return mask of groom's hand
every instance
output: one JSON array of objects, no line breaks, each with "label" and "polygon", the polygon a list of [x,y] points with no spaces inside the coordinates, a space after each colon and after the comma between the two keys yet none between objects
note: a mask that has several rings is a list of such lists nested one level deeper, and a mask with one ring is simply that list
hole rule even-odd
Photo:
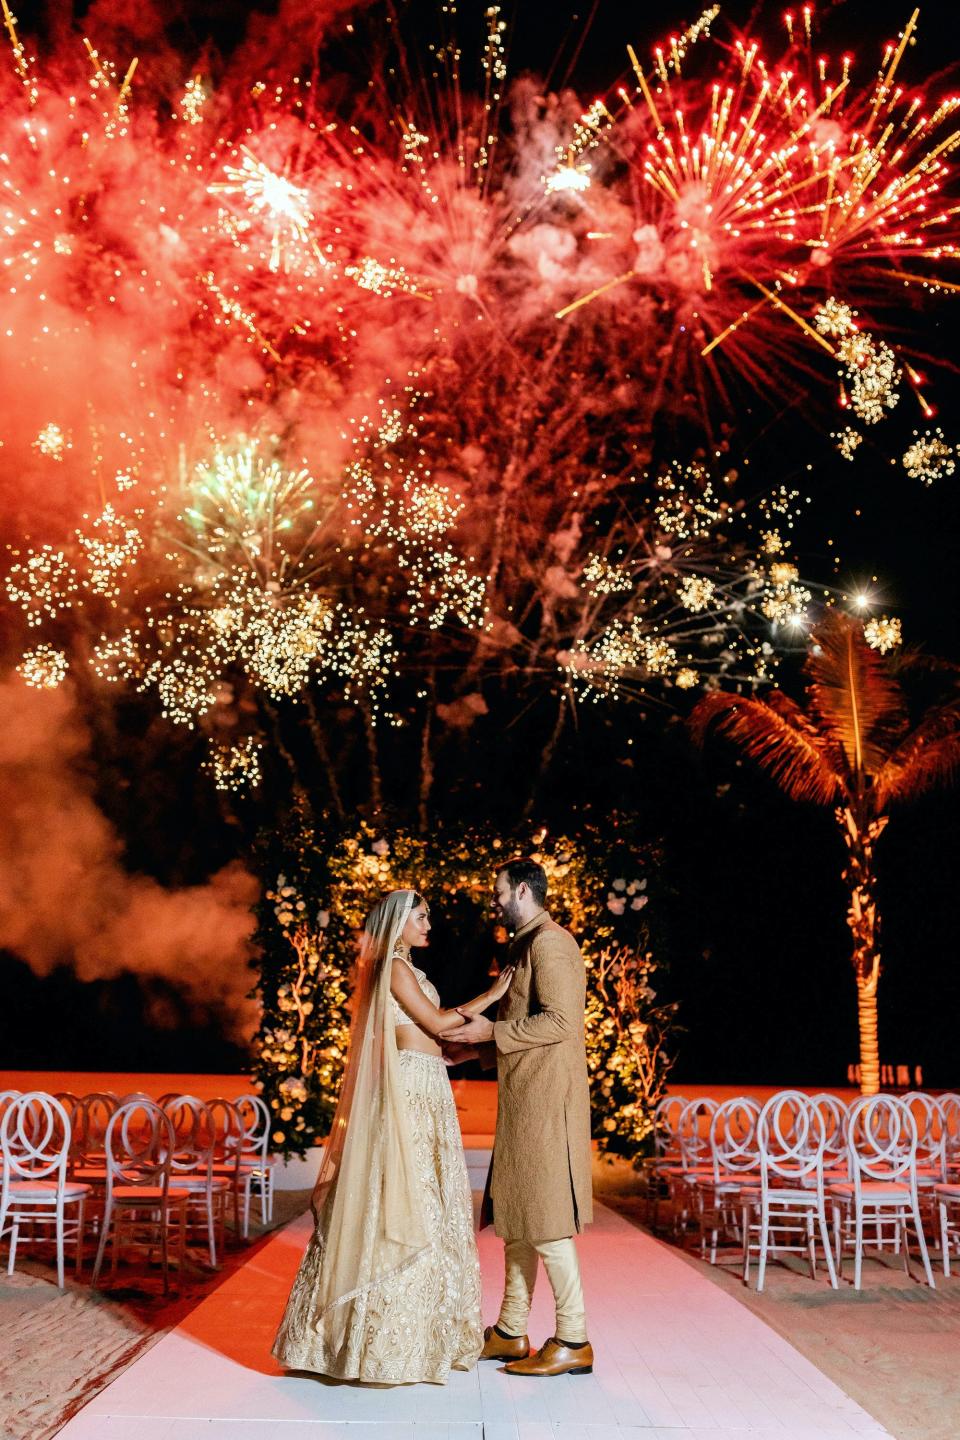
[{"label": "groom's hand", "polygon": [[478,1052],[475,1046],[467,1044],[461,1044],[456,1041],[443,1043],[443,1059],[448,1066],[456,1066],[478,1058]]},{"label": "groom's hand", "polygon": [[448,1038],[458,1043],[469,1044],[474,1046],[491,1042],[494,1036],[494,1024],[483,1015],[472,1017],[467,1012],[459,1011],[464,1017],[466,1023],[457,1029],[449,1032],[447,1037],[441,1036],[441,1039]]}]

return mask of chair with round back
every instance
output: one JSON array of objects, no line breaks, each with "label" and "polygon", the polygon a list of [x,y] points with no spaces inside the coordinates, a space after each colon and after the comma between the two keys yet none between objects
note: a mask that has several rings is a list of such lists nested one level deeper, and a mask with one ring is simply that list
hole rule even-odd
[{"label": "chair with round back", "polygon": [[831,1287],[838,1288],[826,1215],[824,1171],[827,1137],[823,1110],[817,1103],[818,1097],[807,1097],[803,1092],[786,1090],[769,1097],[760,1112],[756,1128],[760,1176],[760,1191],[744,1192],[743,1222],[744,1252],[743,1280],[749,1284],[750,1257],[755,1251],[758,1256],[757,1291],[763,1291],[769,1253],[806,1253],[815,1279],[817,1230],[824,1252]]},{"label": "chair with round back", "polygon": [[848,1111],[847,1107],[839,1097],[831,1092],[820,1092],[808,1097],[822,1118],[825,1140],[823,1154],[824,1178],[829,1182],[842,1182],[848,1179],[848,1156],[846,1132]]},{"label": "chair with round back", "polygon": [[720,1103],[711,1116],[709,1131],[709,1170],[695,1172],[691,1182],[696,1194],[701,1233],[701,1251],[705,1250],[706,1233],[705,1218],[708,1212],[713,1216],[710,1231],[710,1264],[716,1264],[718,1238],[721,1231],[739,1241],[740,1237],[738,1222],[742,1207],[740,1201],[744,1188],[755,1188],[759,1183],[759,1157],[756,1138],[756,1128],[762,1106],[753,1096],[734,1096]]},{"label": "chair with round back", "polygon": [[901,1096],[901,1102],[911,1110],[917,1130],[917,1179],[922,1201],[929,1198],[934,1186],[947,1181],[946,1160],[946,1132],[945,1117],[938,1098],[924,1091],[911,1091]]},{"label": "chair with round back", "polygon": [[666,1167],[679,1165],[681,1158],[678,1135],[679,1117],[688,1103],[688,1098],[677,1093],[661,1096],[654,1110],[653,1119],[654,1154],[645,1161],[648,1200],[651,1205],[651,1224],[655,1231],[658,1227],[659,1208],[661,1199],[669,1195],[669,1182]]},{"label": "chair with round back", "polygon": [[[150,1250],[160,1243],[164,1294],[169,1291],[169,1238],[172,1219],[177,1221],[179,1261],[183,1265],[185,1242],[185,1211],[190,1192],[171,1187],[172,1157],[175,1141],[172,1125],[162,1109],[151,1100],[134,1100],[119,1106],[111,1118],[105,1132],[106,1184],[103,1219],[93,1275],[94,1286],[98,1282],[108,1239],[113,1238],[111,1274],[115,1275],[123,1243],[148,1245]],[[147,1240],[136,1241],[136,1231],[146,1232]]]},{"label": "chair with round back", "polygon": [[185,1095],[165,1097],[161,1107],[171,1123],[175,1143],[171,1154],[171,1183],[179,1190],[188,1192],[189,1198],[185,1209],[187,1238],[198,1229],[205,1231],[210,1265],[214,1269],[218,1265],[216,1236],[218,1229],[223,1239],[226,1199],[230,1191],[230,1181],[225,1177],[213,1175],[215,1145],[212,1120],[207,1105],[195,1096]]},{"label": "chair with round back", "polygon": [[901,1243],[905,1269],[909,1270],[908,1223],[914,1227],[927,1284],[934,1286],[920,1210],[917,1177],[917,1129],[911,1108],[893,1095],[862,1096],[851,1104],[848,1120],[848,1158],[851,1180],[828,1185],[832,1204],[837,1275],[841,1274],[845,1240],[854,1239],[854,1287],[860,1290],[865,1226],[874,1227],[877,1249],[886,1248],[888,1236],[898,1251]]},{"label": "chair with round back", "polygon": [[216,1097],[206,1102],[214,1139],[213,1175],[228,1179],[233,1200],[234,1230],[237,1236],[247,1237],[243,1227],[241,1206],[246,1185],[254,1166],[245,1161],[243,1155],[243,1140],[245,1132],[245,1123],[235,1102],[224,1097]]},{"label": "chair with round back", "polygon": [[120,1105],[119,1098],[111,1092],[91,1092],[81,1097],[75,1120],[79,1135],[75,1147],[78,1163],[84,1168],[101,1170],[105,1176],[104,1139],[110,1120]]},{"label": "chair with round back", "polygon": [[[64,1106],[53,1096],[36,1090],[10,1099],[0,1121],[0,1151],[4,1160],[0,1180],[0,1237],[9,1234],[8,1274],[13,1274],[21,1226],[53,1228],[56,1248],[58,1287],[64,1289],[64,1252],[67,1239],[76,1241],[76,1273],[81,1269],[85,1205],[91,1186],[67,1179],[67,1165],[71,1142],[70,1118]],[[75,1207],[75,1215],[72,1219],[67,1212]]]},{"label": "chair with round back", "polygon": [[944,1134],[945,1162],[948,1180],[960,1180],[960,1093],[946,1092],[938,1096],[941,1114],[943,1118]]},{"label": "chair with round back", "polygon": [[245,1239],[249,1233],[249,1214],[252,1189],[256,1187],[259,1195],[260,1223],[265,1224],[272,1220],[273,1212],[275,1163],[270,1154],[272,1119],[269,1107],[259,1094],[249,1093],[238,1097],[234,1103],[236,1111],[244,1128],[241,1143],[241,1168],[252,1166],[245,1180],[242,1232]]},{"label": "chair with round back", "polygon": [[709,1126],[719,1103],[711,1097],[702,1096],[690,1098],[682,1108],[676,1120],[676,1136],[680,1159],[675,1163],[664,1163],[661,1172],[666,1183],[673,1212],[673,1230],[678,1235],[684,1236],[691,1211],[697,1206],[695,1181],[698,1174],[712,1174],[709,1146]]},{"label": "chair with round back", "polygon": [[947,1092],[938,1096],[938,1106],[941,1118],[943,1142],[943,1179],[934,1186],[934,1200],[937,1210],[943,1272],[948,1278],[951,1273],[950,1257],[952,1251],[960,1251],[960,1094]]}]

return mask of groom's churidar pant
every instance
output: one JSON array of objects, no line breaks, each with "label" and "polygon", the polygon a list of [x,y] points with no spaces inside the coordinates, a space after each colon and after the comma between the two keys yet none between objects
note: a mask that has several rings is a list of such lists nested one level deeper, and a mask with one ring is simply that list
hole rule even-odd
[{"label": "groom's churidar pant", "polygon": [[556,1307],[556,1337],[576,1344],[587,1340],[585,1312],[578,1256],[573,1237],[535,1243],[524,1240],[505,1240],[505,1290],[497,1327],[507,1334],[518,1336],[526,1334],[529,1313],[536,1279],[538,1259],[542,1260],[555,1297]]}]

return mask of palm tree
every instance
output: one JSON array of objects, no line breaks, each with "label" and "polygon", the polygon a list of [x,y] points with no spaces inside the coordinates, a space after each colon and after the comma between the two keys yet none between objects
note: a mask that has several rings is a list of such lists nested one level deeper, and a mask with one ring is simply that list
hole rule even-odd
[{"label": "palm tree", "polygon": [[860,621],[832,610],[811,636],[811,648],[804,669],[808,678],[805,707],[776,690],[763,699],[716,692],[703,697],[689,720],[699,742],[711,728],[727,736],[768,772],[790,798],[834,805],[848,855],[843,874],[849,897],[847,919],[853,941],[852,962],[857,986],[862,1092],[876,1094],[880,1084],[877,1020],[877,991],[881,965],[874,857],[876,844],[887,824],[891,804],[913,798],[951,778],[960,761],[960,700],[954,695],[912,720],[899,676],[902,668],[867,645]]}]

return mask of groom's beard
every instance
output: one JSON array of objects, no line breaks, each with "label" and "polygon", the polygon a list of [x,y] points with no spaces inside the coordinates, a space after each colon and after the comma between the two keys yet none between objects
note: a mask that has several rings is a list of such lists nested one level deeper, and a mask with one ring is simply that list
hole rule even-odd
[{"label": "groom's beard", "polygon": [[520,928],[520,919],[515,899],[501,904],[501,915],[503,922],[508,929],[515,932]]}]

